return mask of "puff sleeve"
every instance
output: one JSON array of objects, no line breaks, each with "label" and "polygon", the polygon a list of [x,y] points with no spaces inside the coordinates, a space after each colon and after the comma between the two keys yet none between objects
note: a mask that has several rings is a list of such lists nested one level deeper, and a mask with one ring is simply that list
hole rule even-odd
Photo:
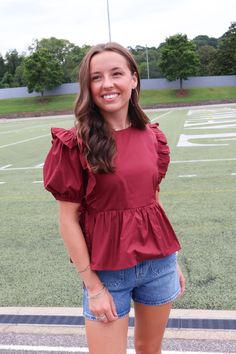
[{"label": "puff sleeve", "polygon": [[81,203],[84,195],[84,184],[83,177],[84,179],[83,171],[80,160],[80,153],[77,141],[76,133],[75,129],[67,130],[60,128],[51,128],[52,140],[52,146],[46,158],[43,169],[44,185],[45,189],[52,193],[56,200]]},{"label": "puff sleeve", "polygon": [[159,129],[159,124],[157,123],[152,123],[154,124],[149,124],[149,126],[153,132],[156,138],[157,144],[157,160],[158,176],[157,189],[159,192],[159,186],[162,180],[165,176],[167,172],[170,161],[170,151],[165,134]]}]

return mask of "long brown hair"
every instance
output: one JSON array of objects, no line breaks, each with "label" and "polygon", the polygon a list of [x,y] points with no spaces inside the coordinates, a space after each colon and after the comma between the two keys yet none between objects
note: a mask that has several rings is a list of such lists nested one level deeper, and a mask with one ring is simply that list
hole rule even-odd
[{"label": "long brown hair", "polygon": [[124,57],[132,74],[136,73],[137,77],[137,88],[132,90],[128,112],[132,126],[139,129],[145,129],[148,118],[139,105],[140,83],[140,78],[137,65],[129,51],[119,44],[114,42],[110,42],[105,44],[99,44],[91,48],[82,60],[79,73],[80,91],[75,103],[75,112],[77,133],[81,138],[83,142],[83,153],[91,168],[94,173],[107,173],[115,171],[114,160],[116,149],[116,145],[111,133],[109,126],[103,118],[98,108],[93,102],[90,90],[90,63],[93,56],[99,53],[106,51],[116,52]]}]

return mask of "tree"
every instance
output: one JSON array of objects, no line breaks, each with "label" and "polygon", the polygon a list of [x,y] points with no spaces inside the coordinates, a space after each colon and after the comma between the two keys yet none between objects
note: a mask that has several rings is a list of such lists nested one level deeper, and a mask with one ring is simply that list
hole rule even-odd
[{"label": "tree", "polygon": [[24,62],[24,74],[28,89],[30,93],[34,91],[40,92],[43,97],[45,89],[51,89],[61,84],[63,80],[63,73],[59,63],[47,49],[39,49],[26,58]]},{"label": "tree", "polygon": [[3,77],[6,70],[5,65],[4,59],[3,58],[1,54],[0,55],[0,82]]},{"label": "tree", "polygon": [[199,35],[193,39],[194,44],[196,44],[197,49],[198,49],[203,46],[210,46],[216,48],[214,49],[218,48],[218,39],[213,37],[209,37],[206,35]]},{"label": "tree", "polygon": [[203,76],[208,76],[215,75],[216,73],[216,61],[217,49],[214,48],[214,47],[207,45],[202,45],[198,50],[199,57],[200,61],[200,66],[199,68],[198,75]]},{"label": "tree", "polygon": [[23,55],[19,55],[19,54],[15,48],[14,50],[8,51],[5,56],[5,67],[7,72],[14,76],[15,74],[16,68],[22,63],[23,59]]},{"label": "tree", "polygon": [[219,48],[216,59],[217,67],[217,74],[222,75],[235,75],[236,73],[236,22],[233,22],[226,33],[221,37],[220,42]]},{"label": "tree", "polygon": [[180,80],[180,88],[182,91],[182,82],[190,76],[192,76],[196,74],[199,64],[199,58],[196,52],[196,48],[194,44],[188,40],[187,35],[177,34],[166,39],[166,42],[162,49],[160,64],[161,69],[163,74],[169,81]]},{"label": "tree", "polygon": [[[77,46],[69,41],[64,39],[58,39],[54,37],[49,38],[44,38],[40,40],[40,41],[36,39],[30,47],[29,49],[32,53],[40,49],[47,49],[50,53],[60,64],[64,75],[63,79],[63,83],[72,82],[75,80],[75,71],[78,71],[78,67],[83,58],[90,46],[86,45],[81,47]],[[76,76],[76,81],[78,78],[78,73]]]}]

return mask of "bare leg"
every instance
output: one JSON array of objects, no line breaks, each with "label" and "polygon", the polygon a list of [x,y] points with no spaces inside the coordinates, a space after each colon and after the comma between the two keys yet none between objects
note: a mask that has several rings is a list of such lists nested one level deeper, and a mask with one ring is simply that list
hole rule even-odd
[{"label": "bare leg", "polygon": [[135,344],[136,354],[161,354],[161,349],[162,341],[169,316],[172,304],[172,303],[167,304],[158,306],[149,306],[141,304],[136,303],[134,304],[135,312]]},{"label": "bare leg", "polygon": [[89,354],[125,354],[127,345],[128,321],[128,316],[126,316],[113,322],[104,323],[95,321],[87,320],[85,321],[87,338],[89,350]]}]

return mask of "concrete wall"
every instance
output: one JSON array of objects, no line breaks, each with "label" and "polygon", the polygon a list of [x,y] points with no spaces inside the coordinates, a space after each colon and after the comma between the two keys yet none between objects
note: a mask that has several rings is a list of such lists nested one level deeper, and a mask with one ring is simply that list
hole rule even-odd
[{"label": "concrete wall", "polygon": [[[187,80],[183,80],[183,88],[206,87],[236,86],[236,75],[229,76],[217,76],[195,77],[191,77]],[[150,89],[179,89],[179,80],[171,82],[165,79],[142,79],[141,82],[141,89],[145,90]],[[40,94],[35,92],[29,94],[26,87],[21,87],[17,88],[10,88],[0,89],[0,99],[25,97],[40,96]],[[69,94],[73,94],[79,91],[79,83],[67,83],[69,84],[64,84],[52,90],[45,91],[45,96],[56,95]]]}]

